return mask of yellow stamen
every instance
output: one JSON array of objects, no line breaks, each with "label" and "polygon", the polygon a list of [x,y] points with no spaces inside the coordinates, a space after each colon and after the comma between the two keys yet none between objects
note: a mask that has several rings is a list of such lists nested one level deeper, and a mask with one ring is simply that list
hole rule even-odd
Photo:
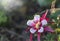
[{"label": "yellow stamen", "polygon": [[40,22],[36,23],[36,27],[38,30],[40,23]]}]

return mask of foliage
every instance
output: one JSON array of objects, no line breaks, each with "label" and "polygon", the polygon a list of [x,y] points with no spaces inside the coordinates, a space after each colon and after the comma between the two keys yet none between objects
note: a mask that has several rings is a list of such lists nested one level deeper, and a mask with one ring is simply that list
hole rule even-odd
[{"label": "foliage", "polygon": [[7,17],[4,11],[0,11],[0,24],[3,23],[7,22]]},{"label": "foliage", "polygon": [[43,7],[44,5],[46,7],[51,5],[52,1],[55,1],[53,0],[37,0],[38,4]]}]

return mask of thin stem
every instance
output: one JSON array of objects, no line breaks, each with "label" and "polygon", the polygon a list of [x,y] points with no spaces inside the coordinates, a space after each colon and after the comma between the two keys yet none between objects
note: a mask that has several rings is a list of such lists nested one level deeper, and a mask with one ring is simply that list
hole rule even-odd
[{"label": "thin stem", "polygon": [[33,41],[33,35],[34,34],[30,33],[30,41]]},{"label": "thin stem", "polygon": [[40,34],[39,31],[37,37],[38,41],[40,41]]}]

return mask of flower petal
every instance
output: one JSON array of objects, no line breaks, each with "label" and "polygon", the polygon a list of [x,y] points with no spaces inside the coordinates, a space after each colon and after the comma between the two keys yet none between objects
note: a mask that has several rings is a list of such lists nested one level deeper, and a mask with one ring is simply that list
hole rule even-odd
[{"label": "flower petal", "polygon": [[44,28],[42,27],[37,31],[41,33],[44,31]]},{"label": "flower petal", "polygon": [[54,31],[50,26],[46,26],[45,28],[44,26],[44,30],[50,32],[54,32]]},{"label": "flower petal", "polygon": [[35,33],[37,31],[35,29],[31,28],[30,31],[31,33]]},{"label": "flower petal", "polygon": [[34,23],[33,20],[28,20],[27,23],[28,26],[33,26]]},{"label": "flower petal", "polygon": [[35,21],[39,21],[40,19],[40,15],[35,15],[33,20]]},{"label": "flower petal", "polygon": [[45,19],[41,21],[42,25],[46,25],[47,23],[47,21]]}]

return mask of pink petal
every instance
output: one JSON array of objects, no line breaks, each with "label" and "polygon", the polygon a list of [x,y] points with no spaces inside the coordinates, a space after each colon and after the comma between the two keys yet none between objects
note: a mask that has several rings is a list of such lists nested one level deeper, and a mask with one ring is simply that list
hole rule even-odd
[{"label": "pink petal", "polygon": [[43,19],[45,19],[48,13],[48,10],[46,10],[46,11],[42,16]]},{"label": "pink petal", "polygon": [[44,30],[50,32],[54,32],[54,31],[50,26],[46,26],[45,28],[44,26]]},{"label": "pink petal", "polygon": [[51,19],[48,18],[44,18],[48,21]]}]

